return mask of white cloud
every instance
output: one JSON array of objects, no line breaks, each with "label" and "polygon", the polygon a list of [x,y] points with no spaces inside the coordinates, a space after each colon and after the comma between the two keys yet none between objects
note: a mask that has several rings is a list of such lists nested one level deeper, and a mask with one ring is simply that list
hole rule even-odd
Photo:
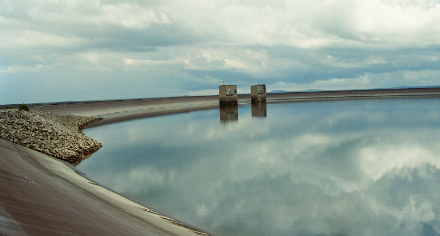
[{"label": "white cloud", "polygon": [[23,72],[30,73],[47,69],[50,69],[45,66],[40,64],[38,64],[33,66],[19,65],[9,66],[4,68],[0,68],[0,72],[5,73],[19,73]]},{"label": "white cloud", "polygon": [[312,89],[313,90],[342,90],[347,89],[345,90],[356,89],[371,89],[372,85],[370,80],[367,75],[363,75],[357,78],[341,78],[343,79],[334,78],[323,80],[317,80],[312,83],[303,84],[293,83],[287,83],[279,81],[274,84],[271,84],[267,87],[273,90],[298,91],[308,90]]},{"label": "white cloud", "polygon": [[152,24],[155,23],[170,24],[171,22],[168,16],[163,12],[152,9],[140,7],[136,4],[122,3],[123,4],[111,5],[106,5],[102,6],[101,14],[97,17],[93,19],[93,23],[103,24],[101,23],[107,24],[109,23],[118,24],[125,27],[135,29],[141,29],[147,27]]},{"label": "white cloud", "polygon": [[123,58],[123,61],[125,65],[134,66],[139,66],[137,65],[146,66],[168,66],[176,63],[175,61],[167,60],[150,60],[146,59],[146,60],[139,59]]},{"label": "white cloud", "polygon": [[411,71],[406,70],[402,71],[398,71],[382,73],[366,73],[354,78],[333,78],[313,81],[313,83],[287,83],[283,81],[279,81],[272,84],[268,83],[268,90],[300,91],[312,89],[321,90],[334,90],[357,89],[363,89],[386,88],[399,87],[404,85],[413,86],[435,86],[440,84],[440,70],[433,70]]},{"label": "white cloud", "polygon": [[31,50],[44,48],[52,50],[58,49],[75,47],[83,45],[87,41],[81,38],[75,37],[68,37],[45,32],[30,30],[14,30],[13,32],[9,31],[8,37],[4,39],[4,46],[6,46],[6,49],[11,51],[19,49],[20,50]]},{"label": "white cloud", "polygon": [[359,12],[360,13],[358,18],[359,22],[358,28],[360,32],[368,33],[374,35],[379,41],[384,42],[390,46],[390,44],[396,44],[396,46],[405,46],[411,44],[416,44],[425,46],[434,43],[439,43],[438,34],[440,18],[440,3],[435,3],[432,1],[419,1],[413,4],[409,4],[410,1],[382,1],[375,1],[365,2]]},{"label": "white cloud", "polygon": [[[385,3],[378,0],[370,1],[349,1],[345,0],[333,1],[287,1],[283,4],[276,5],[264,4],[263,5],[234,3],[222,4],[218,1],[201,1],[193,0],[190,5],[186,3],[168,6],[172,11],[177,13],[174,18],[197,29],[215,36],[219,40],[238,45],[256,45],[272,46],[279,45],[308,48],[328,46],[357,46],[361,43],[373,46],[377,44],[392,46],[406,45],[410,43],[425,44],[438,43],[436,36],[439,29],[438,25],[440,12],[440,5],[432,2],[424,2],[424,8],[418,5],[398,5],[390,3]],[[177,12],[174,7],[186,10]]]},{"label": "white cloud", "polygon": [[356,60],[351,60],[347,61],[347,58],[336,58],[332,56],[327,54],[322,58],[317,59],[321,61],[324,64],[331,67],[344,68],[359,68],[366,67],[374,65],[382,64],[386,64],[388,62],[387,61],[379,57],[377,58],[371,57],[361,60],[362,61]]},{"label": "white cloud", "polygon": [[[11,71],[15,78],[25,79],[24,69],[45,68],[49,74],[68,74],[72,71],[78,71],[76,79],[86,85],[92,71],[101,70],[113,71],[121,80],[116,83],[127,84],[125,80],[141,80],[143,75],[135,73],[121,76],[128,71],[156,71],[148,77],[157,81],[184,80],[188,83],[176,83],[174,91],[180,91],[180,95],[201,93],[214,90],[205,83],[196,84],[208,78],[223,79],[246,86],[257,83],[267,83],[269,89],[321,89],[368,88],[407,85],[438,85],[438,48],[440,44],[440,2],[433,0],[375,0],[371,1],[347,0],[226,1],[222,0],[154,1],[93,0],[89,1],[56,1],[4,0],[0,12],[0,43],[1,76],[12,85]],[[154,91],[170,91],[167,84],[158,82]],[[48,82],[47,76],[40,74],[35,77],[35,83]],[[14,103],[14,98],[10,97],[5,100]],[[360,76],[370,79],[367,84]],[[31,93],[23,91],[22,98]],[[63,100],[59,96],[50,100]]]}]

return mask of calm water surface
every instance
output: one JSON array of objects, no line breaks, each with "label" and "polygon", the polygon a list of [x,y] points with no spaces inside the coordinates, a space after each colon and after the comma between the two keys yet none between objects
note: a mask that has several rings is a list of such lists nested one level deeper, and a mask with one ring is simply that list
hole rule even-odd
[{"label": "calm water surface", "polygon": [[217,235],[438,235],[440,231],[440,99],[409,99],[404,100],[376,100],[270,104],[261,107],[241,106],[222,111],[218,109],[123,122],[89,129],[83,131],[89,136],[103,143],[103,148],[77,167],[95,180],[150,208],[194,225]]}]

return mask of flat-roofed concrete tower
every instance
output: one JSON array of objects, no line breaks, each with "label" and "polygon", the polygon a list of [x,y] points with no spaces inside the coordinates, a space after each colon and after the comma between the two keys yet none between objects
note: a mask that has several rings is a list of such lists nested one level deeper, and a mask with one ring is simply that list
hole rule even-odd
[{"label": "flat-roofed concrete tower", "polygon": [[219,86],[219,101],[220,105],[232,105],[237,104],[237,85],[223,85],[223,84]]},{"label": "flat-roofed concrete tower", "polygon": [[253,103],[256,102],[265,102],[266,100],[266,85],[264,84],[258,84],[260,85],[255,85],[251,86],[251,100]]}]

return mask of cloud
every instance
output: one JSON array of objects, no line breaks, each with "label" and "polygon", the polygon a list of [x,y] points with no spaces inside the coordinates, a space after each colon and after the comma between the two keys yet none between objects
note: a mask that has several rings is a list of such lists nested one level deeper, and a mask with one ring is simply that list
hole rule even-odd
[{"label": "cloud", "polygon": [[[45,68],[46,73],[40,73],[34,79],[35,83],[49,83],[51,74],[67,74],[66,78],[60,77],[59,89],[68,89],[70,83],[67,78],[74,76],[73,71],[79,71],[82,76],[75,78],[86,85],[93,75],[89,71],[104,70],[113,72],[112,81],[119,84],[127,84],[126,80],[140,81],[142,77],[132,71],[152,71],[148,77],[157,81],[178,81],[171,90],[167,89],[169,84],[155,82],[156,88],[147,91],[153,96],[187,95],[216,90],[203,83],[197,85],[196,81],[205,81],[209,78],[221,79],[246,87],[256,83],[265,83],[269,85],[306,85],[338,81],[347,83],[340,83],[339,89],[353,87],[352,79],[384,73],[397,74],[401,71],[412,73],[438,70],[439,56],[440,4],[434,0],[401,1],[385,0],[364,1],[332,0],[307,1],[303,0],[267,1],[220,1],[216,0],[160,1],[56,1],[3,0],[0,12],[0,78],[9,85],[18,86],[16,77],[23,81],[27,75],[24,71],[11,68]],[[29,97],[30,90],[19,93],[23,101],[19,101],[10,95],[4,97],[0,103],[55,101],[65,100],[60,96],[44,97]],[[370,78],[371,87],[406,84],[406,79],[394,77],[386,84]],[[411,85],[436,85],[436,79],[415,79]],[[90,98],[105,99],[91,90]],[[117,93],[117,99],[134,95],[126,93]],[[294,90],[294,86],[275,89]],[[157,91],[173,91],[162,94]],[[137,63],[127,63],[127,59]],[[133,96],[143,96],[144,92]],[[187,83],[179,82],[187,79]],[[78,96],[75,100],[83,100]]]}]

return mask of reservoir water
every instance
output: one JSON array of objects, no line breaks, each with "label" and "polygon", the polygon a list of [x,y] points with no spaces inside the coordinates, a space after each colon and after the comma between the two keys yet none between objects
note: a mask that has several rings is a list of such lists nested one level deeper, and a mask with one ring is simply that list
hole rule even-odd
[{"label": "reservoir water", "polygon": [[440,99],[394,99],[390,100],[364,100],[271,104],[257,106],[245,105],[221,110],[216,109],[128,121],[86,129],[84,133],[102,143],[103,148],[81,163],[76,167],[98,182],[147,207],[205,230],[215,235],[440,235]]}]

